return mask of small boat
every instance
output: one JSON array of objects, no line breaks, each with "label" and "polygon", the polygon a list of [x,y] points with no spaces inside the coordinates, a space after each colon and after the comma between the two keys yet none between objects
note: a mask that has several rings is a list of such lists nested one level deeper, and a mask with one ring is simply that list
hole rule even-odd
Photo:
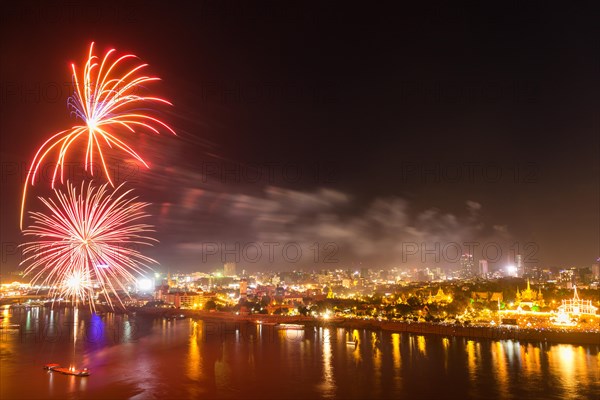
[{"label": "small boat", "polygon": [[285,324],[280,323],[280,324],[275,325],[276,330],[277,329],[296,330],[300,330],[304,329],[304,325],[298,324]]},{"label": "small boat", "polygon": [[43,369],[50,371],[54,370],[56,368],[60,367],[60,365],[55,363],[52,363],[44,365]]},{"label": "small boat", "polygon": [[86,368],[81,369],[83,370],[76,369],[72,367],[68,368],[58,367],[56,367],[51,370],[67,375],[71,375],[79,377],[83,377],[88,376],[90,375],[89,370]]}]

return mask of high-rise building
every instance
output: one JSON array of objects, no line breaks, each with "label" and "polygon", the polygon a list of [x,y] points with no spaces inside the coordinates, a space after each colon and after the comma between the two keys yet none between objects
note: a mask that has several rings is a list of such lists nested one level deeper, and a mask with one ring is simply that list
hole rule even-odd
[{"label": "high-rise building", "polygon": [[463,254],[460,259],[460,267],[462,272],[464,276],[468,277],[473,275],[476,271],[474,271],[474,266],[473,255],[469,254]]},{"label": "high-rise building", "polygon": [[364,267],[362,269],[361,267],[360,276],[362,278],[368,278],[369,276],[369,269]]},{"label": "high-rise building", "polygon": [[516,254],[515,259],[515,264],[517,272],[517,276],[519,277],[523,277],[525,270],[524,272],[524,267],[523,263],[522,256],[521,254]]},{"label": "high-rise building", "polygon": [[247,281],[246,279],[242,279],[240,282],[240,298],[246,299],[245,298],[247,297],[248,285]]},{"label": "high-rise building", "polygon": [[232,262],[230,262],[224,264],[224,276],[230,277],[236,275],[236,263]]},{"label": "high-rise building", "polygon": [[600,264],[596,263],[591,266],[591,270],[593,279],[599,279],[600,277]]},{"label": "high-rise building", "polygon": [[487,277],[489,271],[488,270],[488,261],[484,259],[480,260],[479,261],[478,276],[483,277]]}]

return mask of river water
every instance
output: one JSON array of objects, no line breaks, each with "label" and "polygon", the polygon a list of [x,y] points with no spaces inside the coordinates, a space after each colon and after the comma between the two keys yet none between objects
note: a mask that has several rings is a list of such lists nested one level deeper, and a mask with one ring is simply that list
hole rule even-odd
[{"label": "river water", "polygon": [[[139,315],[106,314],[97,316],[83,310],[31,308],[33,309],[3,309],[0,334],[0,399],[67,398],[199,399],[204,398],[262,399],[301,398],[496,399],[600,399],[600,346],[556,345],[403,334],[313,326],[300,330],[279,330],[267,325],[198,321],[189,318],[172,320]],[[46,372],[41,368],[48,363],[58,363],[64,366],[89,367],[92,376],[82,378]]]}]

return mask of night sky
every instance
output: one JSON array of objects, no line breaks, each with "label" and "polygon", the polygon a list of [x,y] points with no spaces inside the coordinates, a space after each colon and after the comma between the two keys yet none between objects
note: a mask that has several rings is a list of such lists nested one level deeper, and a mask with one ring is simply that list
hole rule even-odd
[{"label": "night sky", "polygon": [[[406,259],[407,242],[433,247],[466,242],[493,243],[504,252],[491,267],[505,266],[518,246],[528,265],[546,267],[590,266],[600,255],[600,131],[599,104],[600,43],[599,6],[593,2],[553,7],[541,2],[450,5],[446,3],[414,5],[331,2],[198,2],[188,5],[179,2],[63,3],[32,2],[26,5],[2,4],[1,37],[1,194],[2,274],[17,270],[20,257],[14,246],[23,241],[18,226],[20,194],[26,168],[36,150],[51,134],[75,124],[67,109],[71,62],[82,64],[91,40],[102,53],[111,48],[136,54],[162,82],[151,86],[152,91],[173,101],[174,107],[160,107],[158,114],[176,130],[179,136],[140,134],[127,138],[152,166],[149,171],[122,157],[111,162],[142,200],[152,202],[150,223],[155,224],[160,245],[143,251],[159,261],[162,269],[209,272],[223,264],[217,255],[201,257],[208,243],[246,246],[253,243],[279,242],[273,262],[263,253],[261,262],[251,262],[252,254],[241,254],[240,269],[342,268],[411,266],[455,267],[454,254]],[[297,263],[281,256],[281,248],[290,243],[300,244],[304,254]],[[49,196],[51,191],[44,184],[31,194]],[[30,209],[39,209],[39,200],[29,196]],[[474,253],[476,259],[483,258],[481,246]],[[314,243],[321,251],[314,263]],[[337,250],[328,262],[322,262],[333,249]]]}]

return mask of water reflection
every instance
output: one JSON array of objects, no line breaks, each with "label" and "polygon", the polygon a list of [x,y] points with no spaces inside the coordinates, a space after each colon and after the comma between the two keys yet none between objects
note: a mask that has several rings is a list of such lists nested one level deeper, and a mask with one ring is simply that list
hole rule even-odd
[{"label": "water reflection", "polygon": [[502,397],[508,397],[509,393],[509,385],[508,366],[504,347],[502,341],[496,341],[492,346],[491,350],[494,368],[493,369],[495,376],[495,383],[498,385],[499,391]]},{"label": "water reflection", "polygon": [[[548,353],[548,360],[550,368],[555,369],[560,371],[560,379],[557,380],[567,393],[576,393],[581,384],[585,386],[589,384],[589,378],[587,372],[587,367],[592,367],[592,360],[588,356],[582,346],[562,345],[556,345]],[[597,373],[596,378],[599,378]]]},{"label": "water reflection", "polygon": [[374,390],[374,394],[376,398],[380,395],[381,387],[381,377],[382,373],[381,369],[382,365],[382,353],[379,347],[381,342],[377,333],[373,332],[371,334],[372,349],[373,367],[373,375],[374,383],[373,381]]},{"label": "water reflection", "polygon": [[190,379],[195,381],[199,380],[200,376],[201,362],[199,345],[198,342],[199,338],[197,326],[195,321],[192,326],[190,339],[189,340],[189,344],[187,366],[187,375]]},{"label": "water reflection", "polygon": [[473,340],[467,340],[466,348],[467,356],[467,367],[470,383],[470,391],[471,397],[478,397],[477,385],[479,377],[479,369],[481,366],[482,361],[481,356],[481,347],[480,343]]},{"label": "water reflection", "polygon": [[[552,394],[547,397],[589,397],[592,392],[596,397],[600,395],[600,387],[597,383],[600,376],[600,369],[598,365],[598,348],[592,348],[580,346],[563,344],[557,345],[537,345],[512,341],[500,341],[492,343],[492,355],[496,382],[502,395],[510,395],[510,387],[518,384],[508,371],[521,370],[524,376],[524,381],[529,383],[531,391],[537,391],[541,395],[546,390],[550,390]],[[481,368],[481,363],[474,362]]]},{"label": "water reflection", "polygon": [[400,334],[398,333],[394,333],[390,336],[392,337],[393,357],[393,364],[395,369],[399,369],[401,364],[400,351]]},{"label": "water reflection", "polygon": [[417,340],[419,352],[424,356],[428,355],[427,354],[426,349],[426,344],[425,337],[421,335],[419,336],[417,336]]},{"label": "water reflection", "polygon": [[79,321],[79,310],[76,306],[74,310],[73,321],[73,327],[74,325],[73,334],[73,342],[74,348],[75,348],[77,340],[77,336],[79,335],[78,327]]},{"label": "water reflection", "polygon": [[217,390],[226,390],[231,381],[233,377],[233,373],[230,364],[226,361],[230,357],[229,352],[233,349],[229,346],[222,345],[221,348],[222,356],[215,361],[214,366],[214,371],[215,383]]},{"label": "water reflection", "polygon": [[354,363],[355,367],[360,367],[358,366],[362,363],[361,346],[360,341],[358,345],[359,346],[356,346],[352,352],[353,360],[354,358]]},{"label": "water reflection", "polygon": [[323,392],[324,397],[334,397],[335,393],[335,387],[332,362],[333,352],[331,340],[331,332],[329,328],[322,329],[323,347],[323,379],[324,381],[321,387]]},{"label": "water reflection", "polygon": [[[44,333],[58,327],[58,333],[49,341],[41,340],[42,334],[4,335],[1,342],[0,398],[65,398],[69,397],[126,398],[332,398],[524,398],[557,399],[572,397],[598,398],[599,346],[541,345],[511,341],[492,341],[325,327],[309,327],[304,330],[278,330],[270,326],[239,324],[220,329],[221,323],[186,320],[168,321],[156,318],[110,314],[99,316],[84,312],[42,310],[38,313],[22,311],[8,317],[10,321]],[[42,375],[41,365],[48,362],[67,362],[72,360],[89,362],[93,376],[87,380],[51,374]],[[23,376],[34,377],[28,385],[20,384]],[[360,342],[355,348],[353,338],[358,338]],[[63,329],[78,326],[71,331]]]},{"label": "water reflection", "polygon": [[467,364],[469,373],[469,376],[472,381],[475,379],[476,375],[476,363],[475,348],[475,344],[473,340],[469,340],[468,339],[466,348],[468,360]]},{"label": "water reflection", "polygon": [[532,382],[539,382],[539,377],[541,373],[541,349],[537,346],[530,344],[525,344],[520,347],[520,358],[522,362],[522,370],[525,375],[526,379]]},{"label": "water reflection", "polygon": [[48,377],[48,387],[50,395],[52,396],[54,387],[54,374],[50,372],[47,373]]},{"label": "water reflection", "polygon": [[449,356],[448,351],[450,346],[450,342],[448,338],[443,336],[442,341],[443,350],[444,362],[444,372],[448,373],[448,366]]},{"label": "water reflection", "polygon": [[392,344],[392,356],[394,372],[393,377],[394,375],[394,386],[400,389],[401,379],[401,363],[400,340],[400,334],[398,333],[391,334]]},{"label": "water reflection", "polygon": [[85,331],[86,333],[86,341],[91,345],[98,347],[102,347],[106,343],[105,330],[105,326],[101,316],[94,313],[91,317],[89,324]]},{"label": "water reflection", "polygon": [[409,337],[409,342],[410,346],[409,348],[411,356],[412,356],[413,350],[416,349],[418,353],[417,354],[421,356],[426,356],[427,354],[426,343],[425,337],[422,335],[415,336],[411,335]]}]

